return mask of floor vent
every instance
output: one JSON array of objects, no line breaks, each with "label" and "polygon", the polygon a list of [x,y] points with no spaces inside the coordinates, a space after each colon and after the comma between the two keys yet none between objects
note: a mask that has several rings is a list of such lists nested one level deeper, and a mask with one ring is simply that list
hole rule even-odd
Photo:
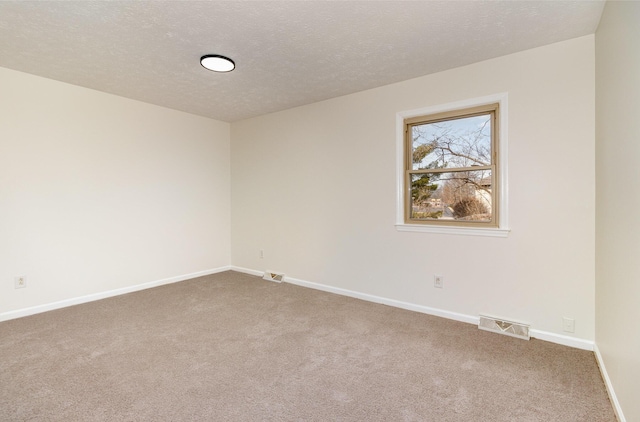
[{"label": "floor vent", "polygon": [[511,321],[503,320],[492,317],[480,315],[479,326],[478,324],[479,329],[493,332],[527,340],[530,340],[529,325],[524,324]]},{"label": "floor vent", "polygon": [[265,271],[263,278],[264,279],[270,281],[278,282],[282,282],[284,278],[284,274],[271,272],[269,271]]}]

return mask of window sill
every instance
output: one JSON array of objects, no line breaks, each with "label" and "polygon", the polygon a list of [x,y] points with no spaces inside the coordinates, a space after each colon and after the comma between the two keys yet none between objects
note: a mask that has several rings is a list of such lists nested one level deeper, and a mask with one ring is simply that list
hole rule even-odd
[{"label": "window sill", "polygon": [[418,232],[442,234],[462,235],[473,236],[497,237],[506,238],[511,229],[501,228],[459,227],[449,226],[440,226],[412,224],[396,224],[395,226],[397,231],[406,232]]}]

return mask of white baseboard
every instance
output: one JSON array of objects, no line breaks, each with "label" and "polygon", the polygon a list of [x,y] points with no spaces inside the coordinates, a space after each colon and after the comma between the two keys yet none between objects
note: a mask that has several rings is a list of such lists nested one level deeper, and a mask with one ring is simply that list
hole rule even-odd
[{"label": "white baseboard", "polygon": [[[479,322],[479,316],[468,315],[426,306],[391,299],[368,294],[340,288],[285,276],[284,282],[314,289],[359,299],[422,313],[477,325]],[[593,351],[594,346],[594,342],[587,340],[544,331],[531,329],[530,332],[531,337],[567,346],[584,350]],[[235,266],[231,266],[231,270],[253,275],[262,276],[263,272]]]},{"label": "white baseboard", "polygon": [[46,304],[0,313],[0,322],[62,308],[98,300],[164,285],[230,270],[231,266],[226,266],[168,278],[154,281],[92,294],[63,300]]},{"label": "white baseboard", "polygon": [[479,321],[479,317],[472,316],[410,303],[382,297],[345,289],[335,287],[307,281],[289,277],[285,277],[284,281],[288,283],[350,297],[403,309],[441,317],[454,320],[473,324],[477,325]]},{"label": "white baseboard", "polygon": [[[115,296],[182,281],[189,279],[231,270],[262,277],[264,272],[236,266],[225,266],[217,268],[121,288],[36,306],[7,312],[0,313],[0,321],[4,321],[62,308]],[[478,325],[479,317],[396,300],[331,286],[290,277],[285,277],[283,281],[292,284],[363,300],[458,321]],[[594,351],[594,345],[593,341],[532,329],[529,334],[534,338],[585,350]]]},{"label": "white baseboard", "polygon": [[247,274],[261,277],[264,275],[264,271],[259,271],[241,267],[234,266],[230,266],[230,270],[240,272]]},{"label": "white baseboard", "polygon": [[530,329],[530,336],[538,339],[580,349],[589,351],[593,351],[595,345],[593,341],[564,335],[550,332],[543,331],[535,329]]},{"label": "white baseboard", "polygon": [[617,417],[619,422],[626,422],[623,412],[614,390],[613,386],[606,369],[603,358],[596,343],[594,346],[594,351],[597,363],[604,381],[607,391],[615,413]]}]

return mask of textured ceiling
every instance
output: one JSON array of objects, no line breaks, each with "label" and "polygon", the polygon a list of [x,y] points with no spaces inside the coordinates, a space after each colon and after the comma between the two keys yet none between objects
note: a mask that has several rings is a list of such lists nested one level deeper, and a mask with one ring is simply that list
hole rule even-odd
[{"label": "textured ceiling", "polygon": [[[224,121],[233,121],[368,89],[551,43],[595,33],[604,5],[604,1],[476,1],[268,1],[256,2],[234,1],[0,1],[0,66]],[[236,61],[236,71],[223,74],[211,73],[200,66],[199,58],[205,54],[223,54]]]}]

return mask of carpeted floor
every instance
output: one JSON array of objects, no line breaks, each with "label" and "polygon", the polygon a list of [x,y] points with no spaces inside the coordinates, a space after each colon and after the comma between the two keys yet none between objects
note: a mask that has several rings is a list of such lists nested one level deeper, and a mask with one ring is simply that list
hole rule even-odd
[{"label": "carpeted floor", "polygon": [[274,283],[240,273],[226,272],[117,297],[0,323],[0,421],[471,421],[616,421],[592,353],[537,340],[525,341],[482,331],[471,325],[286,284]]}]

